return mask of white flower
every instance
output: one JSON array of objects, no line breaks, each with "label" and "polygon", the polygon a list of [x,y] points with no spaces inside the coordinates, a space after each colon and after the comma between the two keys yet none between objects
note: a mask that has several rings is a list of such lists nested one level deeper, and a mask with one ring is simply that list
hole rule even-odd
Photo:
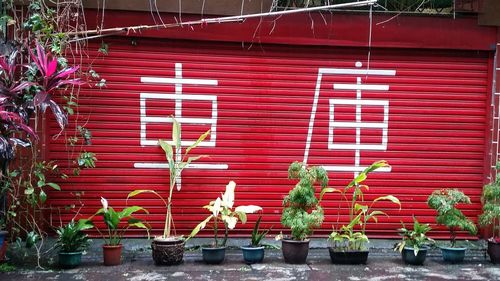
[{"label": "white flower", "polygon": [[212,210],[213,216],[216,217],[218,216],[220,210],[221,204],[221,199],[218,197],[214,203]]},{"label": "white flower", "polygon": [[233,207],[235,195],[234,194],[236,184],[234,181],[230,181],[226,186],[226,190],[224,194],[222,196],[222,205],[225,206],[230,209]]},{"label": "white flower", "polygon": [[105,212],[107,212],[108,207],[108,203],[106,199],[102,197],[101,198],[101,203]]}]

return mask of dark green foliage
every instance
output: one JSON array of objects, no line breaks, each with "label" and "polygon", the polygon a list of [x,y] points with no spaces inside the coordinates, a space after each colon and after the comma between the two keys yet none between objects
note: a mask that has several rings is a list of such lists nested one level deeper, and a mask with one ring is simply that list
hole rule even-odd
[{"label": "dark green foliage", "polygon": [[12,272],[16,270],[16,266],[13,265],[9,263],[1,263],[0,266],[0,273],[3,273]]},{"label": "dark green foliage", "polygon": [[458,203],[471,204],[470,198],[458,189],[442,189],[440,190],[435,190],[429,197],[427,202],[429,206],[437,211],[436,222],[449,228],[452,247],[454,247],[456,243],[456,230],[467,230],[471,235],[475,235],[477,231],[476,225],[461,212],[456,206]]},{"label": "dark green foliage", "polygon": [[[491,225],[493,228],[493,237],[499,239],[500,239],[500,174],[497,174],[495,181],[485,186],[484,186],[482,195],[483,211],[478,220],[479,224],[484,227]],[[497,163],[497,170],[500,169],[500,163]]]},{"label": "dark green foliage", "polygon": [[61,252],[65,252],[68,253],[73,252],[77,252],[85,250],[88,245],[88,238],[87,234],[83,233],[82,231],[93,227],[91,223],[85,220],[81,220],[76,224],[73,219],[67,224],[57,229],[56,231],[58,238],[56,242],[56,246],[60,248]]},{"label": "dark green foliage", "polygon": [[272,228],[272,226],[270,229],[262,231],[259,231],[260,221],[261,223],[262,216],[259,216],[259,217],[256,222],[252,232],[251,239],[251,245],[256,247],[259,246],[260,246],[262,239],[264,239],[267,234]]},{"label": "dark green foliage", "polygon": [[299,181],[295,186],[283,200],[283,211],[281,221],[283,226],[291,228],[293,240],[304,240],[311,234],[314,228],[319,227],[322,223],[324,218],[324,214],[318,200],[315,195],[315,189],[314,184],[319,183],[322,189],[327,188],[328,182],[328,176],[326,170],[321,167],[308,167],[302,163],[296,161],[289,166],[288,173],[290,179],[299,179]]}]

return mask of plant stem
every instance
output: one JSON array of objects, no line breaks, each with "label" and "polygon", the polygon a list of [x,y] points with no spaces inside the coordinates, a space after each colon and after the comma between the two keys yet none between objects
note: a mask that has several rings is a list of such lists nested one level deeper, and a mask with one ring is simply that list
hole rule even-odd
[{"label": "plant stem", "polygon": [[451,238],[451,247],[454,248],[456,243],[456,234],[453,228],[450,228]]},{"label": "plant stem", "polygon": [[214,218],[214,233],[215,247],[218,247],[218,218],[216,215]]},{"label": "plant stem", "polygon": [[229,229],[227,223],[224,222],[225,230],[224,239],[222,245],[224,247],[225,247],[228,237],[228,233]]},{"label": "plant stem", "polygon": [[174,171],[171,171],[170,176],[170,184],[169,195],[167,205],[167,212],[165,220],[165,227],[163,235],[166,238],[170,237],[171,231],[171,225],[172,219],[171,208],[173,189],[174,189],[177,176],[176,168],[175,166]]}]

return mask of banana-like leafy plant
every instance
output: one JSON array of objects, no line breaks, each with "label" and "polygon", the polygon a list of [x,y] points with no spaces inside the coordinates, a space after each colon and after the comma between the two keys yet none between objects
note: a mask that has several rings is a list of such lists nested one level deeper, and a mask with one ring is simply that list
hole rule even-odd
[{"label": "banana-like leafy plant", "polygon": [[[214,201],[212,201],[207,205],[203,207],[212,213],[209,216],[197,225],[192,231],[189,238],[196,236],[201,230],[205,228],[210,221],[213,220],[214,240],[213,247],[225,247],[230,229],[234,229],[239,219],[244,224],[247,220],[247,214],[263,210],[261,207],[254,205],[239,206],[234,208],[235,192],[236,183],[232,180],[226,187],[225,193],[224,193]],[[218,233],[219,227],[219,223],[223,223],[224,227],[224,236],[221,242]]]},{"label": "banana-like leafy plant", "polygon": [[189,152],[200,144],[210,133],[210,129],[198,137],[198,139],[182,153],[181,136],[181,124],[172,116],[173,125],[172,134],[172,144],[164,140],[159,139],[159,144],[164,151],[168,162],[169,172],[169,194],[166,200],[156,190],[135,190],[129,193],[127,199],[131,198],[143,193],[151,193],[160,198],[160,199],[164,204],[167,210],[163,235],[161,238],[166,239],[171,238],[173,221],[172,214],[172,197],[174,188],[177,188],[177,192],[181,190],[181,186],[178,182],[182,172],[190,163],[206,156],[207,155],[189,156]]},{"label": "banana-like leafy plant", "polygon": [[477,232],[477,228],[473,221],[467,218],[456,206],[458,204],[471,204],[470,198],[461,191],[456,189],[442,189],[440,190],[435,190],[428,198],[427,202],[429,207],[434,209],[437,211],[436,222],[447,227],[450,233],[451,247],[456,247],[456,242],[457,230],[467,230],[471,235],[475,235]]},{"label": "banana-like leafy plant", "polygon": [[388,201],[398,205],[401,209],[401,204],[398,198],[392,195],[381,196],[376,198],[371,202],[365,202],[363,190],[370,190],[367,185],[362,184],[367,178],[368,174],[381,168],[390,166],[386,161],[382,160],[374,163],[368,167],[357,176],[342,190],[331,188],[326,189],[322,195],[327,192],[340,192],[344,199],[349,202],[349,215],[350,221],[348,225],[342,225],[338,231],[333,230],[328,239],[331,243],[333,248],[339,251],[366,251],[369,240],[365,233],[366,226],[371,219],[376,223],[378,222],[378,216],[383,215],[387,216],[386,213],[380,210],[374,209],[374,205],[378,202],[383,201]]}]

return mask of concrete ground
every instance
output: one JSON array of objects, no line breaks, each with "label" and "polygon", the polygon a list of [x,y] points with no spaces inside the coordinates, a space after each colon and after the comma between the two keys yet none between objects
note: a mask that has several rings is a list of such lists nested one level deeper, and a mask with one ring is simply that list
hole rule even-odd
[{"label": "concrete ground", "polygon": [[[390,250],[394,241],[378,241],[372,242],[372,247],[367,265],[337,265],[331,264],[326,245],[320,240],[312,241],[307,264],[303,265],[292,265],[284,263],[281,254],[281,250],[272,249],[266,250],[266,256],[262,264],[245,265],[242,260],[241,252],[236,246],[244,242],[233,241],[233,246],[227,251],[224,263],[220,265],[205,265],[201,259],[201,251],[192,245],[204,244],[202,240],[190,241],[189,247],[193,247],[185,253],[183,264],[176,266],[155,266],[151,258],[148,241],[144,240],[127,241],[123,264],[119,266],[107,267],[102,265],[102,256],[98,246],[94,246],[83,258],[82,264],[79,268],[68,270],[62,270],[53,265],[48,264],[45,269],[33,269],[33,264],[29,259],[23,260],[16,260],[18,268],[15,272],[0,273],[0,280],[100,280],[113,281],[117,280],[140,281],[167,280],[269,280],[283,281],[288,280],[368,280],[372,281],[405,280],[500,280],[500,265],[493,265],[485,255],[483,244],[473,243],[464,263],[455,265],[445,264],[442,260],[438,250],[431,250],[424,266],[416,266],[404,265],[399,254]],[[52,257],[48,256],[43,260],[56,261]],[[101,244],[97,241],[94,245]]]}]

